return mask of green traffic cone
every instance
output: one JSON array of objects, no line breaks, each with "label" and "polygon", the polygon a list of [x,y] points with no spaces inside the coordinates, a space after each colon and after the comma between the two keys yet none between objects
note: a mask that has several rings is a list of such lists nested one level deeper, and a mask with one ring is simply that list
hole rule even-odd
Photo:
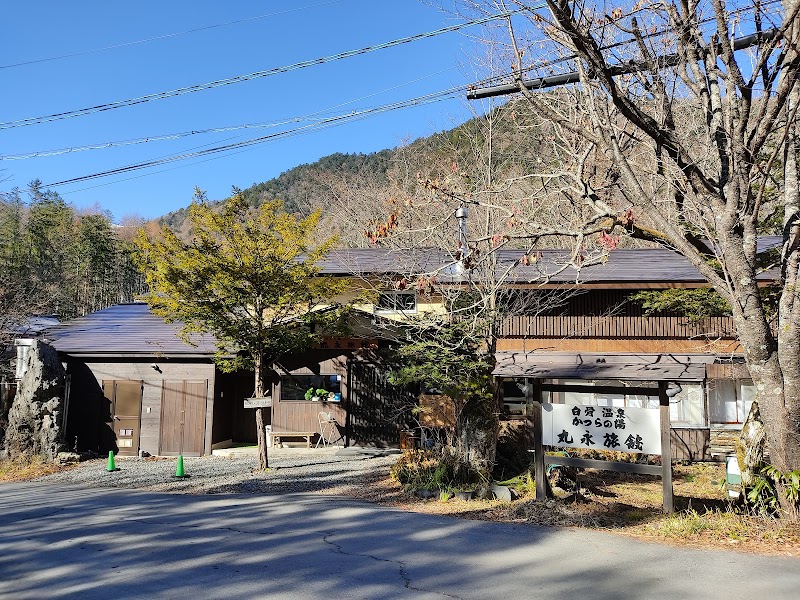
[{"label": "green traffic cone", "polygon": [[184,466],[184,462],[182,454],[179,454],[176,468],[175,477],[181,478],[185,477]]},{"label": "green traffic cone", "polygon": [[116,468],[115,461],[114,453],[115,452],[111,451],[109,453],[107,465],[107,471],[109,472],[113,472],[119,470]]}]

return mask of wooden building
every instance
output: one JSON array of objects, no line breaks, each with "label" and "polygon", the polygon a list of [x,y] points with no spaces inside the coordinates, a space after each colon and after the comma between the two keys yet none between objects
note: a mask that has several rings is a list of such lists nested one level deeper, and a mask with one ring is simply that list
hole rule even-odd
[{"label": "wooden building", "polygon": [[[240,443],[256,443],[255,408],[245,408],[245,400],[254,394],[253,372],[221,373],[212,360],[217,348],[213,336],[195,335],[187,343],[178,334],[179,324],[168,324],[151,312],[145,303],[114,305],[47,331],[44,338],[58,350],[67,368],[67,445],[79,450],[114,451],[124,456],[137,454],[198,456],[212,453],[213,449]],[[399,444],[399,430],[405,426],[390,409],[404,392],[387,385],[381,369],[366,358],[377,342],[362,336],[357,338],[329,338],[316,350],[289,357],[278,366],[272,386],[273,408],[267,412],[267,423],[275,433],[319,433],[319,412],[330,412],[341,426],[341,443],[385,446]],[[310,400],[304,396],[308,388],[329,390],[332,399]],[[404,398],[409,407],[414,399]]]},{"label": "wooden building", "polygon": [[[647,315],[635,297],[639,291],[707,287],[707,283],[682,256],[664,249],[612,250],[606,263],[562,271],[563,257],[559,251],[543,251],[537,263],[514,268],[506,284],[522,293],[544,294],[557,289],[562,295],[560,301],[545,308],[509,315],[501,321],[495,375],[503,379],[507,419],[525,419],[526,399],[520,388],[534,379],[546,384],[593,385],[602,388],[634,387],[666,381],[674,385],[675,393],[670,402],[673,458],[689,460],[716,460],[731,452],[755,396],[755,389],[746,367],[731,316],[715,316],[694,320],[678,313],[662,312]],[[558,403],[642,407],[653,401],[632,393],[550,393],[544,400]],[[502,261],[507,265],[519,260],[521,252],[503,252]],[[777,238],[766,238],[760,242],[764,250],[780,242]],[[767,285],[777,274],[769,271],[759,277]],[[536,287],[532,283],[546,279],[544,286]]]},{"label": "wooden building", "polygon": [[[677,459],[706,460],[726,454],[746,417],[755,392],[745,366],[731,317],[721,316],[694,321],[677,313],[646,314],[633,296],[640,290],[707,287],[707,283],[682,256],[664,249],[618,249],[609,253],[606,263],[564,270],[565,252],[544,250],[533,260],[522,260],[523,251],[500,251],[498,259],[508,297],[515,305],[500,321],[496,376],[504,380],[505,419],[526,421],[526,398],[519,390],[531,379],[560,384],[579,382],[608,389],[667,381],[680,386],[671,403],[673,454]],[[215,341],[211,336],[196,336],[188,344],[178,336],[176,325],[166,324],[141,303],[111,307],[46,331],[46,337],[64,357],[69,376],[68,443],[81,449],[118,450],[121,454],[208,455],[215,447],[256,441],[254,410],[243,405],[253,391],[253,373],[222,374],[214,365]],[[380,343],[374,322],[401,322],[405,317],[427,311],[444,312],[444,303],[434,296],[420,297],[414,291],[386,285],[372,303],[359,305],[352,338],[329,338],[316,350],[287,358],[275,366],[270,427],[275,434],[319,432],[321,411],[335,417],[344,444],[398,445],[400,429],[410,426],[397,407],[413,404],[416,394],[389,386],[383,368],[370,358],[369,349]],[[352,278],[356,291],[411,274],[437,273],[438,285],[463,286],[458,270],[441,269],[450,259],[434,250],[399,252],[373,249],[334,250],[319,264],[325,275]],[[645,400],[633,394],[582,394],[562,393],[550,397],[555,402],[640,407]],[[308,390],[325,389],[328,396],[317,400],[305,396]],[[761,277],[766,284],[775,273],[764,273]],[[780,241],[766,238],[765,245]]]}]

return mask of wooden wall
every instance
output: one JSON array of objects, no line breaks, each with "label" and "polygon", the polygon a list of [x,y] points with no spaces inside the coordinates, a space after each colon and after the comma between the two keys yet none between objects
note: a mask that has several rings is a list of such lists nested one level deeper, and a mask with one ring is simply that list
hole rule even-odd
[{"label": "wooden wall", "polygon": [[498,350],[528,351],[539,350],[590,352],[638,352],[659,353],[663,352],[686,353],[703,352],[716,353],[720,352],[735,353],[741,352],[732,318],[727,316],[708,317],[695,322],[684,316],[665,312],[646,316],[640,303],[629,298],[639,290],[615,289],[595,289],[568,298],[558,306],[535,312],[536,302],[531,302],[531,314],[517,314],[505,317],[500,321]]},{"label": "wooden wall", "polygon": [[348,397],[347,380],[347,361],[350,354],[341,350],[320,350],[307,352],[282,361],[281,366],[293,375],[341,375],[342,403],[318,402],[302,400],[292,401],[281,399],[280,383],[276,383],[273,388],[272,432],[304,432],[319,431],[319,413],[323,411],[332,413],[342,427],[346,423],[346,413],[344,406]]},{"label": "wooden wall", "polygon": [[[206,407],[204,453],[210,455],[214,405],[215,367],[210,361],[178,362],[175,359],[150,358],[144,359],[103,360],[70,358],[68,362],[71,379],[69,418],[71,425],[67,433],[91,438],[95,423],[73,423],[73,417],[91,421],[93,414],[102,420],[102,380],[140,380],[144,381],[140,435],[140,450],[157,456],[159,448],[162,384],[163,380],[176,381],[190,380],[195,381],[208,380],[208,393]],[[98,445],[98,450],[106,441],[99,439],[90,443]],[[160,373],[151,367],[157,363]],[[73,443],[68,438],[68,446]],[[84,445],[79,438],[79,446]],[[102,422],[96,426],[102,428]]]},{"label": "wooden wall", "polygon": [[702,461],[707,461],[712,460],[710,449],[710,430],[707,428],[671,428],[671,444],[673,460]]},{"label": "wooden wall", "polygon": [[689,318],[682,316],[672,316],[584,315],[570,315],[538,316],[517,315],[505,317],[500,323],[500,335],[504,337],[546,337],[550,338],[573,337],[589,337],[639,339],[655,338],[664,339],[681,339],[698,337],[732,339],[736,338],[732,317],[709,317],[693,323]]}]

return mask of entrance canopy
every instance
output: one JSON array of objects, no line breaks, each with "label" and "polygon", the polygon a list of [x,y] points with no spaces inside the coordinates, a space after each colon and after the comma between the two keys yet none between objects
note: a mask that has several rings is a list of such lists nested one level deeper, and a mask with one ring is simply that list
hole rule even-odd
[{"label": "entrance canopy", "polygon": [[594,353],[556,352],[501,352],[496,353],[497,363],[492,375],[501,377],[518,378],[604,380],[633,381],[682,381],[691,382],[704,381],[706,377],[706,364],[714,361],[714,356],[704,355],[651,354],[623,353],[612,354]]}]

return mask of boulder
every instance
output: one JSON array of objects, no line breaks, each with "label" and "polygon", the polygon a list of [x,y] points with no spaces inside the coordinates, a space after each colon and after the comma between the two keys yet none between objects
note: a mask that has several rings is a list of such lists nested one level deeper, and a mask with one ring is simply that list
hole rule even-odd
[{"label": "boulder", "polygon": [[56,350],[47,344],[37,341],[28,355],[26,371],[19,383],[14,401],[8,415],[8,424],[4,441],[7,456],[12,459],[17,457],[39,455],[49,461],[55,461],[59,452],[64,449],[62,425],[64,400],[65,373]]},{"label": "boulder", "polygon": [[510,502],[513,498],[512,494],[512,490],[508,486],[504,486],[496,484],[492,486],[492,491],[496,499]]}]

